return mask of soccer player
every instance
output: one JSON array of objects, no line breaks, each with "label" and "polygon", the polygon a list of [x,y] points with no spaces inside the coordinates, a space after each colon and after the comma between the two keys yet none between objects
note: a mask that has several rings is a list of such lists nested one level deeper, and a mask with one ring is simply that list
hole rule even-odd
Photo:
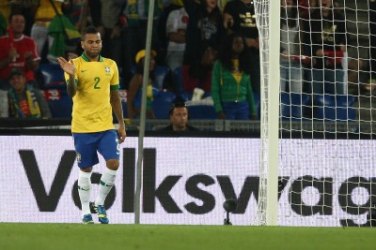
[{"label": "soccer player", "polygon": [[[105,198],[113,187],[119,163],[119,144],[125,140],[126,134],[121,104],[118,91],[119,87],[119,75],[116,63],[112,60],[101,56],[102,42],[100,33],[93,27],[87,27],[81,38],[81,46],[84,52],[81,56],[69,61],[61,57],[57,59],[61,67],[64,71],[67,84],[67,91],[72,97],[73,101],[72,124],[71,128],[77,157],[77,162],[80,169],[78,181],[78,190],[82,208],[83,224],[94,224],[90,209],[91,174],[93,166],[99,162],[97,152],[103,156],[106,162],[106,168],[100,180],[99,193],[95,201],[94,207],[98,215],[98,219],[100,223],[105,224],[109,223],[104,205]],[[114,113],[119,123],[117,133],[114,129],[112,113]]]}]

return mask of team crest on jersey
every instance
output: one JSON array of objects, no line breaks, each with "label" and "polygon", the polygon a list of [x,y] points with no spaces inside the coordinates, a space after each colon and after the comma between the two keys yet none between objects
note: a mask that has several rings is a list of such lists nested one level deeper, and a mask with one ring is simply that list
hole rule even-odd
[{"label": "team crest on jersey", "polygon": [[105,73],[108,74],[111,72],[110,67],[106,66],[105,69]]}]

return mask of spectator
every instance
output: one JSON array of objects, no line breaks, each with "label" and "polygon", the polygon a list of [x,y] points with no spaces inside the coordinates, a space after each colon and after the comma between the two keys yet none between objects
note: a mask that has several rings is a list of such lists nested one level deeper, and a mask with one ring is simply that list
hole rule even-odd
[{"label": "spectator", "polygon": [[217,51],[212,48],[213,47],[208,47],[202,55],[200,63],[196,63],[198,67],[193,67],[189,65],[184,65],[182,69],[183,83],[183,88],[186,93],[190,96],[195,88],[199,88],[205,91],[206,96],[210,95],[211,87],[211,80],[213,64],[217,57]]},{"label": "spectator", "polygon": [[73,23],[80,33],[82,33],[88,25],[89,24],[90,14],[92,12],[89,5],[89,2],[94,2],[90,0],[65,0],[63,5],[62,6],[62,11],[65,16]]},{"label": "spectator", "polygon": [[223,34],[223,19],[222,14],[218,6],[217,0],[201,0],[199,3],[193,0],[184,0],[184,5],[189,17],[186,33],[186,47],[184,57],[184,64],[189,66],[190,75],[197,78],[199,76],[201,69],[200,70],[201,65],[198,63],[197,58],[203,58],[204,53],[206,53],[208,48],[216,54]]},{"label": "spectator", "polygon": [[188,108],[186,107],[184,102],[177,102],[172,105],[172,106],[169,111],[170,120],[170,124],[166,127],[161,129],[160,131],[166,131],[181,132],[194,131],[198,131],[198,129],[188,124],[189,117],[188,114]]},{"label": "spectator", "polygon": [[166,29],[167,20],[170,13],[174,10],[182,8],[184,4],[183,5],[183,0],[170,0],[167,5],[163,7],[163,9],[158,18],[157,34],[158,44],[159,45],[158,50],[158,58],[163,62],[167,61],[166,60],[168,41],[168,37],[165,35],[167,34]]},{"label": "spectator", "polygon": [[62,7],[61,3],[57,4],[62,0],[49,1],[45,4],[44,2],[45,8],[49,9],[50,14],[48,15],[51,16],[45,19],[50,20],[48,25],[48,48],[47,59],[52,63],[56,63],[58,57],[66,57],[68,53],[76,53],[80,41],[81,35],[76,26],[71,22],[69,18],[62,14]]},{"label": "spectator", "polygon": [[[34,22],[34,17],[39,4],[41,0],[8,0],[7,2],[8,7],[4,13],[7,19],[11,14],[11,13],[15,13],[22,14],[24,17],[26,21],[25,22],[24,34],[28,35],[28,37],[31,33],[31,28]],[[5,0],[0,1],[5,3]]]},{"label": "spectator", "polygon": [[167,19],[166,27],[166,31],[168,39],[166,62],[172,71],[173,70],[178,67],[181,67],[183,63],[183,60],[186,43],[186,30],[188,22],[188,15],[184,7],[171,11]]},{"label": "spectator", "polygon": [[12,68],[17,68],[24,72],[25,77],[27,82],[33,84],[37,85],[35,79],[35,72],[39,66],[40,59],[35,42],[33,39],[25,35],[24,34],[25,23],[25,19],[23,15],[19,14],[12,14],[9,19],[9,23],[10,27],[8,35],[0,37],[0,89],[8,89],[9,87],[8,79]]},{"label": "spectator", "polygon": [[249,60],[249,64],[246,68],[247,72],[249,73],[251,78],[252,86],[255,92],[260,92],[260,65],[259,50],[258,31],[256,21],[254,2],[251,0],[234,0],[227,2],[224,11],[224,26],[226,30],[226,33],[230,33],[235,32],[241,34],[245,38],[246,46],[246,53],[248,53]]},{"label": "spectator", "polygon": [[[125,46],[124,65],[124,75],[126,82],[132,77],[132,73],[130,69],[134,67],[134,59],[137,53],[145,47],[147,29],[148,11],[150,0],[128,0],[127,5],[124,12],[126,18],[125,27],[125,41],[123,42]],[[152,48],[158,48],[158,42],[156,38],[157,36],[157,28],[158,18],[162,12],[163,4],[163,0],[156,0],[154,5],[152,37]]]},{"label": "spectator", "polygon": [[51,113],[47,103],[40,91],[34,88],[33,86],[26,84],[26,79],[23,73],[19,69],[15,69],[11,72],[9,81],[11,86],[8,92],[9,108],[9,116],[15,118],[51,118]]},{"label": "spectator", "polygon": [[[299,10],[298,12],[300,20],[301,28],[300,33],[302,42],[303,42],[301,50],[303,55],[307,55],[311,53],[305,49],[309,49],[309,46],[304,45],[304,41],[307,41],[307,35],[309,38],[309,33],[305,32],[305,31],[309,30],[310,20],[311,17],[313,12],[318,8],[318,0],[298,0]],[[308,63],[304,63],[301,65],[303,69],[303,93],[307,93],[311,92],[311,88],[310,83],[312,78],[311,73],[312,69],[311,65],[311,61]],[[308,60],[311,60],[311,58],[307,57]]]},{"label": "spectator", "polygon": [[212,75],[212,84],[211,93],[216,111],[219,119],[239,120],[256,119],[256,106],[254,100],[252,87],[249,74],[247,73],[246,69],[248,57],[245,51],[245,43],[244,39],[240,34],[233,33],[226,37],[220,52],[219,60],[215,62]]},{"label": "spectator", "polygon": [[301,18],[308,19],[310,18],[311,14],[317,6],[318,4],[318,0],[298,0],[299,14]]},{"label": "spectator", "polygon": [[333,0],[321,0],[319,3],[319,8],[313,11],[308,27],[306,27],[305,42],[305,54],[312,58],[312,81],[308,81],[312,83],[311,89],[313,93],[320,94],[324,94],[328,93],[335,94],[343,94],[347,93],[344,79],[345,73],[343,69],[342,62],[343,58],[346,54],[346,50],[345,46],[346,42],[346,37],[345,20],[343,15],[338,11],[333,10]]},{"label": "spectator", "polygon": [[376,78],[376,22],[375,24],[376,16],[376,2],[375,0],[371,0],[369,1],[370,11],[370,15],[369,19],[370,31],[371,47],[370,52],[371,57],[370,64],[370,69],[371,73],[370,77],[369,82],[375,84]]},{"label": "spectator", "polygon": [[[140,50],[136,55],[135,59],[136,67],[136,72],[132,78],[130,82],[129,88],[127,94],[127,108],[128,118],[133,119],[131,118],[136,118],[139,116],[141,103],[141,92],[143,81],[144,62],[145,56],[145,50]],[[153,72],[155,67],[155,62],[156,52],[151,50],[151,55],[149,69],[149,76],[150,78],[148,82],[147,89],[147,105],[146,112],[147,118],[155,118],[154,114],[152,110],[153,92],[153,84],[154,76]]]},{"label": "spectator", "polygon": [[280,70],[280,88],[281,92],[289,92],[301,94],[302,93],[303,79],[303,71],[301,66],[302,60],[306,58],[301,56],[300,35],[299,36],[300,29],[300,25],[298,15],[298,11],[297,0],[281,0],[281,47]]},{"label": "spectator", "polygon": [[62,13],[61,9],[62,3],[61,1],[53,0],[40,0],[38,7],[35,14],[34,21],[33,26],[32,24],[31,32],[30,36],[33,38],[36,43],[39,55],[41,55],[44,47],[48,40],[48,47],[51,47],[52,39],[48,37],[48,27],[53,18],[58,14],[61,15]]},{"label": "spectator", "polygon": [[[104,30],[102,24],[102,5],[101,0],[65,0],[62,6],[62,11],[64,16],[69,20],[70,24],[74,26],[81,35],[85,31],[88,26],[92,26],[96,27],[101,34],[103,40]],[[74,46],[70,45],[67,52],[65,52],[67,58],[71,57],[70,54],[75,56],[74,59],[84,52],[79,41],[78,46]],[[101,45],[107,47],[110,45],[103,44]],[[74,43],[74,40],[69,42],[70,44]],[[110,4],[115,1],[109,0]],[[115,11],[118,13],[119,9]],[[123,0],[119,0],[118,2]],[[103,48],[102,53],[103,55]],[[110,19],[113,20],[113,18]]]},{"label": "spectator", "polygon": [[101,16],[99,25],[97,28],[101,33],[103,40],[103,48],[102,52],[103,56],[111,58],[118,63],[120,69],[124,68],[123,67],[123,59],[125,55],[124,39],[126,39],[124,36],[124,26],[123,19],[121,19],[124,10],[126,6],[126,0],[110,0],[101,0]]}]

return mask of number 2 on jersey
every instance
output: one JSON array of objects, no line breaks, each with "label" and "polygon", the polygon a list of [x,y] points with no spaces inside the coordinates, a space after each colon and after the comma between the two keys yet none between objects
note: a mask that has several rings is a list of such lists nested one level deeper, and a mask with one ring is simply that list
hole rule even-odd
[{"label": "number 2 on jersey", "polygon": [[95,81],[94,85],[94,89],[100,89],[100,84],[99,86],[100,80],[100,78],[99,77],[95,77],[94,80]]}]

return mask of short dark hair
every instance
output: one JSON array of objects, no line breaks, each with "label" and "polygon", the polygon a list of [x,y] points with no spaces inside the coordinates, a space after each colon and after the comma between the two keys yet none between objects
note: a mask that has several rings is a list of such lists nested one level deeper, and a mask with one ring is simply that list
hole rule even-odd
[{"label": "short dark hair", "polygon": [[13,68],[10,73],[8,79],[9,77],[9,80],[13,78],[13,76],[24,76],[24,74],[21,70],[17,68]]},{"label": "short dark hair", "polygon": [[169,111],[169,115],[171,116],[175,108],[180,108],[184,107],[187,108],[187,107],[184,101],[176,101],[178,102],[174,102],[171,106]]},{"label": "short dark hair", "polygon": [[99,32],[96,27],[91,25],[91,26],[86,27],[84,31],[82,32],[81,36],[81,40],[84,40],[85,39],[85,35],[88,34],[97,34]]},{"label": "short dark hair", "polygon": [[11,21],[14,16],[18,16],[19,15],[23,17],[24,17],[26,23],[26,19],[25,16],[21,11],[16,9],[17,10],[13,10],[10,14],[8,18],[8,21],[11,22]]}]

